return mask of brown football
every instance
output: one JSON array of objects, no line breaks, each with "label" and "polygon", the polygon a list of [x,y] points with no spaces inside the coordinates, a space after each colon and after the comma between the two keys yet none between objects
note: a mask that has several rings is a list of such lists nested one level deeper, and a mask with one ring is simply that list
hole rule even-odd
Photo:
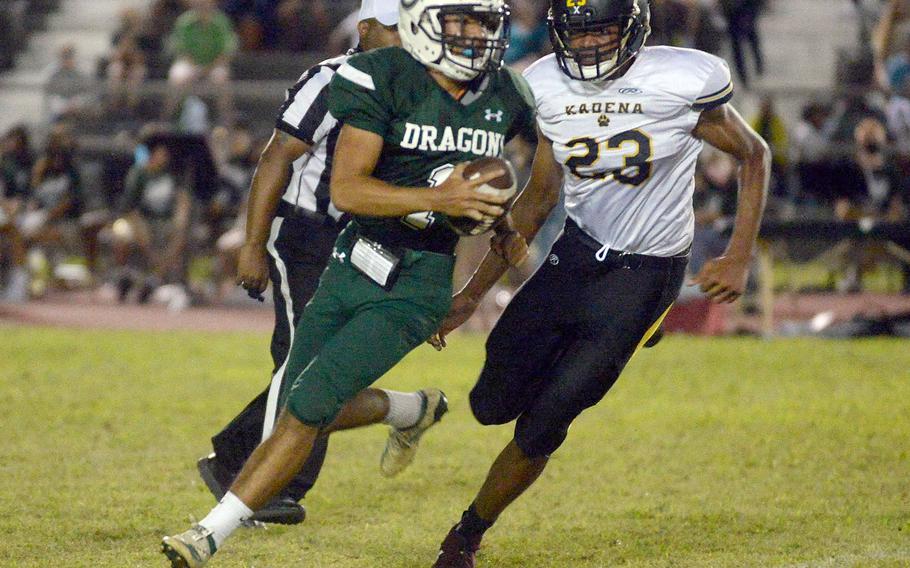
[{"label": "brown football", "polygon": [[[466,180],[497,169],[504,170],[503,174],[480,186],[478,190],[483,192],[498,193],[503,192],[507,194],[509,198],[504,208],[507,213],[517,192],[517,182],[513,167],[507,160],[496,157],[485,157],[470,162],[465,168],[463,175]],[[495,217],[489,216],[480,221],[465,217],[449,218],[448,222],[455,232],[463,236],[472,236],[482,234],[492,229],[502,217]]]}]

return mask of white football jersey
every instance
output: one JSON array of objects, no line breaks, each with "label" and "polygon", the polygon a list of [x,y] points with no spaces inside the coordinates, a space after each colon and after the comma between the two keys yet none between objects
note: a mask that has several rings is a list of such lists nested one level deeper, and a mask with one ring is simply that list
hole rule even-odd
[{"label": "white football jersey", "polygon": [[524,72],[536,99],[539,129],[552,142],[555,159],[563,165],[565,205],[568,216],[593,238],[611,249],[656,256],[671,256],[683,253],[691,244],[694,227],[693,195],[695,164],[703,143],[691,135],[701,112],[729,101],[733,91],[729,68],[721,58],[696,50],[668,47],[644,47],[623,77],[599,82],[572,80],[560,70],[555,55],[544,56]]}]

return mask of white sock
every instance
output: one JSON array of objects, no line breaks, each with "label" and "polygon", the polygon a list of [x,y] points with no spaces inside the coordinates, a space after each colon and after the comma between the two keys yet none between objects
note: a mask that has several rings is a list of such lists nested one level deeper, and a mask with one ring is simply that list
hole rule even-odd
[{"label": "white sock", "polygon": [[409,393],[393,391],[383,389],[389,399],[389,412],[383,420],[383,423],[390,425],[398,429],[404,429],[409,428],[415,425],[421,417],[421,413],[423,408],[423,398],[419,392],[413,392]]},{"label": "white sock", "polygon": [[253,511],[248,507],[232,492],[227,492],[219,503],[199,524],[213,532],[216,547],[220,548],[222,543],[241,525],[242,521],[252,516]]}]

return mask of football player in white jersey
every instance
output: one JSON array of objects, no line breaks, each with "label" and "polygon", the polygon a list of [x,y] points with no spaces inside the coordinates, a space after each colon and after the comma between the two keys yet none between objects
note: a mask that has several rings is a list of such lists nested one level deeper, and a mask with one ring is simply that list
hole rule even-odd
[{"label": "football player in white jersey", "polygon": [[[443,541],[434,568],[471,568],[483,534],[512,501],[524,492],[543,471],[551,454],[562,444],[575,417],[604,398],[631,356],[656,331],[682,285],[694,226],[692,199],[696,159],[705,141],[739,160],[739,195],[734,230],[724,255],[708,262],[694,280],[713,301],[730,302],[742,295],[766,197],[771,156],[765,143],[728,103],[733,93],[729,69],[721,59],[699,51],[668,47],[642,47],[649,32],[648,0],[551,0],[548,22],[554,51],[525,70],[538,110],[539,141],[530,180],[512,212],[515,225],[530,241],[556,203],[561,185],[568,215],[565,229],[542,266],[516,295],[488,338],[485,366],[470,396],[472,412],[482,424],[503,424],[516,419],[515,436],[495,460],[478,495]],[[433,341],[437,348],[445,347],[445,335],[465,321],[507,266],[497,255],[488,254],[480,268],[454,299],[452,310]]]}]

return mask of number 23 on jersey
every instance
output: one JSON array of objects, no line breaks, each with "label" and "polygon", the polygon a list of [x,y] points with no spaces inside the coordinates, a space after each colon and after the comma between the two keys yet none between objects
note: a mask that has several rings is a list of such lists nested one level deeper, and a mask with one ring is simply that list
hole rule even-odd
[{"label": "number 23 on jersey", "polygon": [[[652,146],[650,137],[638,128],[620,133],[601,143],[590,137],[580,137],[567,141],[566,146],[572,155],[566,160],[565,164],[575,177],[587,179],[605,179],[611,176],[618,182],[626,185],[637,186],[646,181],[651,175]],[[615,159],[617,149],[622,159],[622,167],[598,167],[597,162],[611,153]]]}]

